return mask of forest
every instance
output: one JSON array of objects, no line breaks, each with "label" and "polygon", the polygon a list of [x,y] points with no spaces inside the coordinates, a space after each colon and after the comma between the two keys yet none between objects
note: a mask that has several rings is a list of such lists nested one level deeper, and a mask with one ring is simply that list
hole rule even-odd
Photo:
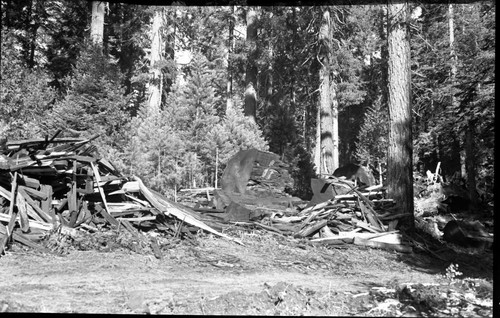
[{"label": "forest", "polygon": [[332,173],[336,167],[352,162],[386,167],[388,181],[399,179],[389,166],[391,127],[399,125],[397,109],[391,108],[390,73],[400,67],[390,63],[391,26],[404,25],[409,54],[407,79],[393,89],[408,89],[407,113],[406,154],[410,156],[407,176],[434,171],[439,162],[444,182],[457,182],[469,191],[472,202],[493,202],[494,180],[495,2],[491,1],[442,4],[408,3],[395,19],[390,6],[374,4],[327,6],[150,6],[116,2],[52,0],[2,0],[0,140],[10,140],[49,137],[62,128],[61,136],[89,138],[99,134],[95,141],[101,155],[126,174],[137,174],[152,188],[171,197],[179,189],[217,185],[228,159],[241,149],[255,148],[276,153],[293,167],[294,188],[290,192],[305,199],[311,196],[310,179],[316,175]]}]

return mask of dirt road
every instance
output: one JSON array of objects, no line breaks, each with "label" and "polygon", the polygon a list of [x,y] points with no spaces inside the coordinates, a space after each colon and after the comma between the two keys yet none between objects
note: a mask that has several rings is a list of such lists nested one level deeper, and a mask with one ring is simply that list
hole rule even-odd
[{"label": "dirt road", "polygon": [[[397,253],[351,246],[346,249],[331,249],[292,242],[273,237],[265,239],[250,234],[242,240],[247,243],[243,247],[227,240],[207,236],[197,240],[195,244],[182,242],[164,251],[164,257],[160,260],[150,255],[142,255],[124,250],[115,250],[110,252],[73,250],[63,257],[13,249],[0,259],[0,305],[9,311],[97,313],[227,314],[274,314],[281,309],[276,303],[288,304],[280,310],[286,314],[298,314],[341,315],[354,312],[347,303],[347,297],[365,292],[375,286],[383,286],[392,281],[411,283],[430,283],[440,280],[442,272],[425,273],[422,266],[412,266],[402,260],[402,255]],[[283,301],[287,298],[295,298],[289,303]]]}]

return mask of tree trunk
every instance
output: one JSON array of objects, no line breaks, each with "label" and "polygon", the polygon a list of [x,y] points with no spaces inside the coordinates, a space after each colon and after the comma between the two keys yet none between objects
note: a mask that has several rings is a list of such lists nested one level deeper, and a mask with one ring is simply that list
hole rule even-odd
[{"label": "tree trunk", "polygon": [[103,43],[104,25],[104,16],[106,3],[102,1],[92,1],[92,8],[91,31],[91,38],[94,43],[102,47]]},{"label": "tree trunk", "polygon": [[232,108],[233,80],[233,76],[231,66],[232,68],[231,61],[231,55],[234,51],[235,42],[234,31],[235,23],[236,19],[235,10],[235,6],[231,6],[231,14],[229,24],[229,29],[228,60],[228,73],[226,93],[227,93],[226,114],[228,109]]},{"label": "tree trunk", "polygon": [[321,65],[319,72],[320,84],[319,90],[320,92],[320,105],[319,109],[320,125],[319,127],[320,131],[320,166],[322,173],[329,174],[333,174],[335,153],[337,160],[338,167],[338,142],[335,150],[334,136],[336,132],[338,139],[338,129],[334,123],[334,117],[337,113],[333,110],[332,93],[335,97],[335,91],[331,91],[334,87],[331,83],[330,67],[332,55],[332,35],[330,13],[327,8],[323,13],[323,17],[319,34],[320,50],[319,58]]},{"label": "tree trunk", "polygon": [[254,7],[248,7],[246,15],[247,31],[246,41],[249,48],[249,53],[247,62],[245,84],[246,82],[245,101],[244,114],[252,120],[256,121],[257,96],[254,88],[257,87],[257,75],[256,58],[257,50],[256,46],[257,34],[257,13]]},{"label": "tree trunk", "polygon": [[389,196],[395,201],[398,208],[398,213],[403,213],[409,216],[402,220],[410,232],[414,230],[413,200],[412,149],[412,118],[410,98],[410,89],[411,85],[410,74],[410,50],[408,26],[408,11],[409,7],[407,2],[402,3],[390,0],[388,10],[389,19],[388,44],[388,96],[390,123],[388,158],[388,172],[387,179]]},{"label": "tree trunk", "polygon": [[[450,3],[448,6],[449,38],[450,54],[451,62],[450,79],[451,83],[450,96],[451,104],[453,109],[457,109],[459,105],[457,100],[455,97],[456,75],[457,73],[457,57],[455,49],[454,38],[454,17],[453,4]],[[461,177],[465,177],[466,173],[465,165],[465,159],[463,156],[464,152],[460,150],[460,139],[464,140],[463,139],[463,135],[457,133],[457,138],[454,138],[453,141],[454,146],[452,149],[456,150],[456,154],[454,150],[452,154],[454,161],[458,162],[460,166],[459,172]]]},{"label": "tree trunk", "polygon": [[155,9],[154,14],[151,33],[150,71],[152,74],[152,78],[150,82],[148,87],[149,95],[148,105],[150,110],[159,110],[161,102],[162,76],[161,70],[159,69],[157,64],[161,61],[161,55],[162,51],[161,46],[162,42],[160,30],[162,23],[162,13],[161,9]]},{"label": "tree trunk", "polygon": [[471,210],[474,211],[477,209],[478,201],[478,194],[476,190],[476,150],[474,146],[474,137],[475,131],[473,122],[469,122],[466,127],[465,140],[466,165],[467,179],[467,186],[469,194],[469,198],[471,203]]}]

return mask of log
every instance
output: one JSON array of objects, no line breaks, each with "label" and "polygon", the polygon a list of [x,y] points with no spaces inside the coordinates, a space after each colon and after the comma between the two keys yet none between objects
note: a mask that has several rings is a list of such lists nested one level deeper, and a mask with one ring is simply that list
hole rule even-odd
[{"label": "log", "polygon": [[392,250],[393,250],[404,253],[411,253],[412,251],[412,247],[407,245],[395,244],[380,242],[375,241],[358,237],[354,237],[354,244],[356,245],[365,246],[383,249]]},{"label": "log", "polygon": [[317,232],[322,228],[327,225],[328,221],[326,220],[322,220],[318,222],[316,222],[316,223],[306,227],[294,235],[294,237],[298,238],[302,237],[306,237],[312,235],[313,235]]}]

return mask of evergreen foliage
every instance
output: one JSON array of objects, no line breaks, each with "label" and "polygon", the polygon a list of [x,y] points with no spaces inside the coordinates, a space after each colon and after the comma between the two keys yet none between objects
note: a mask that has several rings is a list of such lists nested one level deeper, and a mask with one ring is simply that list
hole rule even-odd
[{"label": "evergreen foliage", "polygon": [[387,110],[382,107],[381,99],[379,97],[375,102],[367,111],[364,116],[364,121],[361,127],[356,144],[356,158],[358,162],[374,164],[379,163],[385,163],[387,158],[388,137],[389,121],[389,116]]},{"label": "evergreen foliage", "polygon": [[51,79],[45,70],[38,68],[28,68],[26,64],[20,57],[21,45],[12,32],[2,28],[1,55],[1,61],[0,75],[1,81],[0,106],[0,138],[18,139],[38,137],[48,132],[39,126],[45,121],[45,112],[50,109],[56,97],[56,92],[48,85]]},{"label": "evergreen foliage", "polygon": [[115,63],[102,53],[101,48],[87,41],[84,46],[73,70],[72,74],[63,79],[68,90],[64,98],[57,102],[48,116],[49,118],[45,126],[47,131],[55,131],[59,129],[80,137],[90,137],[97,134],[101,137],[95,142],[101,146],[102,155],[107,157],[113,148],[122,149],[126,142],[121,136],[129,120],[127,112],[128,102],[121,84],[121,74]]},{"label": "evergreen foliage", "polygon": [[[137,174],[161,192],[172,194],[175,188],[214,185],[216,165],[220,176],[227,160],[240,149],[252,147],[277,153],[292,164],[297,187],[291,191],[307,197],[312,174],[310,157],[314,144],[319,82],[318,35],[323,7],[257,7],[259,28],[254,59],[257,67],[257,124],[252,124],[242,114],[245,72],[249,49],[245,40],[245,7],[164,7],[163,15],[164,60],[154,67],[162,69],[164,79],[162,108],[155,114],[145,107],[151,68],[148,58],[153,7],[111,2],[105,16],[104,45],[102,50],[84,42],[89,32],[91,2],[78,0],[14,1],[2,0],[2,23],[0,137],[17,138],[41,137],[62,128],[67,135],[87,137],[101,133],[97,141],[102,154],[126,172]],[[466,146],[465,131],[473,131],[472,161],[477,171],[478,187],[487,193],[493,190],[495,67],[495,3],[487,2],[454,4],[455,60],[450,49],[448,4],[411,4],[422,11],[411,20],[413,131],[415,163],[433,171],[439,161],[446,176],[462,170]],[[333,29],[330,75],[335,82],[339,108],[340,162],[344,163],[355,158],[360,161],[384,161],[387,124],[386,75],[386,41],[387,23],[382,6],[336,6],[330,8]],[[181,69],[175,62],[183,50],[189,50],[195,58]],[[229,37],[230,21],[235,25],[231,42]],[[228,98],[233,106],[226,110]]]}]

